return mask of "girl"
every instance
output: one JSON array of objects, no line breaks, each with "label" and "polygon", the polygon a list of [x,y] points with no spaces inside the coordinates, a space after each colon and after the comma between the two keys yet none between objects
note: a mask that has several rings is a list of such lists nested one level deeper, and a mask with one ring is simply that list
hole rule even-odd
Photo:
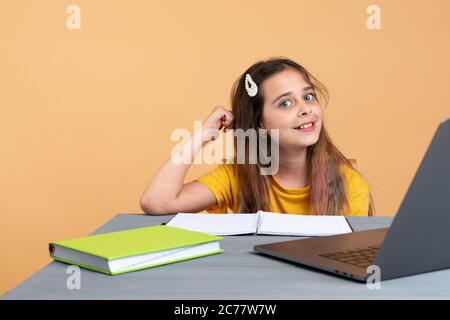
[{"label": "girl", "polygon": [[[202,129],[195,132],[183,150],[190,153],[190,162],[176,165],[172,160],[167,161],[155,175],[143,194],[140,203],[142,209],[145,213],[154,215],[184,212],[198,212],[206,209],[209,213],[226,213],[228,208],[235,213],[254,213],[259,210],[283,213],[328,215],[374,215],[374,205],[368,184],[347,158],[334,146],[325,128],[322,105],[328,103],[328,93],[325,87],[303,67],[292,60],[282,57],[258,62],[253,65],[240,76],[233,86],[231,94],[232,112],[220,106],[215,108],[203,124]],[[232,164],[220,164],[210,172],[188,183],[183,184],[187,170],[197,154],[204,145],[215,138],[213,131],[233,128],[247,130],[278,129],[278,146],[279,160],[278,171],[272,175],[261,175],[260,170],[263,166],[258,159],[256,164],[246,163],[236,163],[236,155]],[[249,148],[245,148],[247,160]]]}]

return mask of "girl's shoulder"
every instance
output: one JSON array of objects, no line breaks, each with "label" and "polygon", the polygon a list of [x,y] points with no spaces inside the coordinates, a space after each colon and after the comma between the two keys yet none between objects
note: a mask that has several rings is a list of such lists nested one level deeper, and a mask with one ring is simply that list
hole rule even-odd
[{"label": "girl's shoulder", "polygon": [[343,172],[347,182],[350,187],[354,187],[359,189],[363,188],[367,188],[367,190],[369,186],[368,183],[361,173],[351,166],[344,163],[341,167],[342,172]]},{"label": "girl's shoulder", "polygon": [[209,171],[200,177],[195,180],[204,181],[212,180],[221,181],[223,182],[228,181],[234,183],[236,180],[237,174],[235,166],[233,164],[225,163],[219,163]]},{"label": "girl's shoulder", "polygon": [[235,164],[231,163],[224,162],[219,164],[216,167],[217,170],[220,170],[224,172],[231,177],[232,176],[236,176],[237,174],[237,168]]}]

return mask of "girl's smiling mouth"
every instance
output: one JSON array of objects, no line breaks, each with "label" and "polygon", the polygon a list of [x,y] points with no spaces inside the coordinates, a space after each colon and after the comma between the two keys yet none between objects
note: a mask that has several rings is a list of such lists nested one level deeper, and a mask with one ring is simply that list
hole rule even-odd
[{"label": "girl's smiling mouth", "polygon": [[315,122],[308,122],[303,124],[299,126],[294,128],[296,130],[302,132],[309,132],[314,131],[316,127],[316,122],[318,121],[313,121]]}]

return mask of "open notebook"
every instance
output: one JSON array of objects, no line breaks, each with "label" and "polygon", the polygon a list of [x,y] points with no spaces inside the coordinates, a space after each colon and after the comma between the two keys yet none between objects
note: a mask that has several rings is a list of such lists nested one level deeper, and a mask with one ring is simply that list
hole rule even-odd
[{"label": "open notebook", "polygon": [[353,232],[344,216],[329,216],[285,214],[258,211],[257,213],[241,214],[223,214],[179,213],[166,225],[216,235],[262,234],[271,235],[306,236],[325,236],[343,234]]}]

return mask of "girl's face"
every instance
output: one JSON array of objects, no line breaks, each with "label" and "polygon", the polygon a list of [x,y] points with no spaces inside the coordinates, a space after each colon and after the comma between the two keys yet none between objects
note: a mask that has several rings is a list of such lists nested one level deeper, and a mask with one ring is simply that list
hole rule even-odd
[{"label": "girl's face", "polygon": [[[316,97],[312,87],[305,81],[301,73],[295,69],[289,68],[270,77],[263,82],[264,103],[261,121],[262,128],[268,129],[270,135],[270,129],[279,129],[279,142],[280,150],[292,150],[306,147],[315,144],[318,140],[322,124],[322,120],[323,116],[321,107]],[[303,129],[299,129],[300,126],[308,123],[313,123],[312,127]]]}]

